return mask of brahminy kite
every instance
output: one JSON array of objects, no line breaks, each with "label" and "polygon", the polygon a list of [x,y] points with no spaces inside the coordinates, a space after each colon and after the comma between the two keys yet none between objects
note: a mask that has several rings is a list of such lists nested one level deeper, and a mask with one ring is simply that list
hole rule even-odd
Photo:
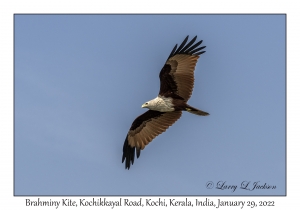
[{"label": "brahminy kite", "polygon": [[138,159],[142,150],[157,136],[163,132],[180,118],[183,110],[197,115],[204,116],[210,115],[209,113],[202,111],[187,104],[188,101],[192,94],[194,83],[194,72],[197,61],[201,54],[205,53],[205,51],[201,51],[207,46],[204,46],[197,48],[202,42],[202,40],[194,44],[198,36],[195,36],[187,45],[188,35],[177,49],[177,43],[171,52],[159,75],[160,81],[160,90],[157,97],[143,104],[141,107],[150,109],[135,119],[132,124],[126,137],[123,148],[122,164],[125,160],[125,169],[130,169],[130,163],[134,163],[135,150]]}]

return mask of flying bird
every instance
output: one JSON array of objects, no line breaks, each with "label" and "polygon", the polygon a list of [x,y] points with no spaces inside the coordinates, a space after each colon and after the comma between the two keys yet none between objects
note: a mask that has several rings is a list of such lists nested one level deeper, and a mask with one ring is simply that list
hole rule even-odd
[{"label": "flying bird", "polygon": [[204,46],[197,48],[202,42],[202,40],[196,43],[197,36],[195,36],[187,45],[188,35],[177,49],[177,43],[169,55],[169,56],[166,62],[162,68],[159,75],[160,81],[160,90],[157,97],[143,104],[142,107],[150,109],[135,119],[132,124],[126,137],[123,148],[122,164],[125,160],[125,169],[130,169],[130,163],[134,164],[135,151],[137,158],[139,158],[141,151],[157,136],[163,132],[181,117],[182,111],[186,111],[201,116],[206,116],[210,114],[186,104],[191,96],[194,84],[194,72],[197,61],[201,54],[205,53],[205,51],[201,51],[207,46]]}]

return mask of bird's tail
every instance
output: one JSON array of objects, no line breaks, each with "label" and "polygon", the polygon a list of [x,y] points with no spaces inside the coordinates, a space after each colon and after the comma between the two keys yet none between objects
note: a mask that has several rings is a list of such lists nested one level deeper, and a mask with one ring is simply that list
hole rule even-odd
[{"label": "bird's tail", "polygon": [[189,105],[186,105],[188,106],[184,109],[187,111],[193,114],[199,115],[202,116],[206,116],[210,114],[208,113],[203,111],[195,108]]}]

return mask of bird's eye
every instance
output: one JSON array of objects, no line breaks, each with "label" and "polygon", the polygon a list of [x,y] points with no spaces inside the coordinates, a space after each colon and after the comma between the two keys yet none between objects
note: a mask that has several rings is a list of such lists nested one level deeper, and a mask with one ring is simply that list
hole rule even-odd
[{"label": "bird's eye", "polygon": [[147,105],[148,105],[148,102],[144,103]]}]

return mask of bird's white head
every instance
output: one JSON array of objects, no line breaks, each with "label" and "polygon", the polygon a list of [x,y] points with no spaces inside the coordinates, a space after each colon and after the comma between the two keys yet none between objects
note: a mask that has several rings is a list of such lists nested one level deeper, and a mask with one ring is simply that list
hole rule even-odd
[{"label": "bird's white head", "polygon": [[156,98],[154,99],[153,99],[144,103],[142,106],[142,108],[154,109],[157,105],[158,101],[158,99]]},{"label": "bird's white head", "polygon": [[149,108],[147,109],[163,112],[175,111],[174,110],[172,102],[172,99],[168,98],[160,97],[159,96],[149,101],[144,103],[142,106],[142,108]]},{"label": "bird's white head", "polygon": [[147,101],[149,102],[145,102],[142,106],[142,108],[149,108],[151,105],[150,106],[151,102],[152,101]]}]

